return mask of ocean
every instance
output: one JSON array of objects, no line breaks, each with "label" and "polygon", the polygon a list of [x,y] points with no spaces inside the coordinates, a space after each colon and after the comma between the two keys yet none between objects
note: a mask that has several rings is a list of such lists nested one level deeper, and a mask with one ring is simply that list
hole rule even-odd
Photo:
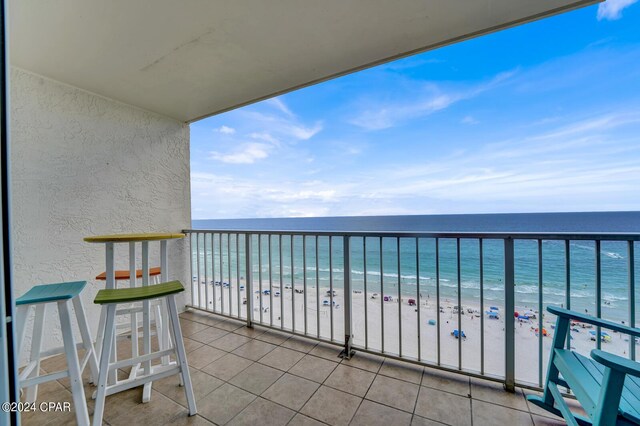
[{"label": "ocean", "polygon": [[[390,216],[256,219],[193,220],[193,229],[282,231],[463,232],[513,232],[640,233],[640,212],[596,212],[592,213],[547,213],[513,214]],[[419,239],[419,259],[416,263],[416,239],[400,239],[398,266],[398,242],[392,238],[383,239],[381,256],[379,238],[367,238],[365,254],[363,238],[352,237],[351,242],[351,261],[353,290],[365,290],[365,277],[367,291],[404,297],[435,298],[437,293],[435,239]],[[553,304],[591,313],[596,313],[595,243],[591,241],[571,241],[570,246],[571,275],[569,298],[566,293],[565,246],[564,241],[542,241],[543,306]],[[439,249],[440,282],[439,291],[440,299],[457,301],[459,287],[462,304],[480,305],[480,270],[479,243],[477,239],[462,239],[460,245],[460,283],[458,283],[456,239],[441,239]],[[629,287],[627,242],[605,242],[601,246],[602,298],[602,317],[620,322],[629,320]],[[306,277],[308,286],[328,287],[332,273],[334,288],[341,288],[344,270],[341,238],[333,238],[330,268],[328,237],[319,237],[317,261],[314,237],[306,237]],[[538,247],[537,241],[515,240],[515,289],[517,310],[539,309]],[[485,306],[502,306],[504,299],[504,243],[500,240],[483,240],[483,299]],[[278,237],[272,238],[271,278],[275,282],[302,284],[305,274],[302,258],[303,238],[297,235],[293,242],[293,278],[291,264],[291,242],[288,236],[283,236],[282,277],[280,277]],[[227,235],[223,236],[223,275],[219,277],[219,236],[215,236],[213,257],[209,242],[206,257],[202,241],[200,247],[202,269],[207,258],[208,271],[218,268],[216,280],[231,281],[237,278],[235,263],[237,259],[232,249],[229,257]],[[268,239],[262,238],[262,282],[269,278]],[[636,301],[640,300],[640,290],[637,277],[640,273],[640,243],[635,243]],[[254,241],[254,278],[258,280],[257,237]],[[230,259],[232,266],[231,277],[226,276]],[[640,309],[636,309],[636,323],[640,323]],[[235,236],[231,236],[231,247],[235,247]]]}]

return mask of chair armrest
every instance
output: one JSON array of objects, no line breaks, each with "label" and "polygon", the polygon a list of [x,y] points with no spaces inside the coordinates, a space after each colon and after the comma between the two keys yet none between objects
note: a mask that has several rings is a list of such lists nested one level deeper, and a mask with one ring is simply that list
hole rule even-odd
[{"label": "chair armrest", "polygon": [[575,319],[579,320],[579,321],[591,324],[622,333],[637,337],[640,337],[640,329],[626,326],[606,320],[600,319],[573,311],[548,305],[547,310],[551,313],[560,317]]},{"label": "chair armrest", "polygon": [[640,377],[640,363],[624,358],[614,354],[595,349],[591,351],[591,357],[597,362],[610,368],[633,376]]}]

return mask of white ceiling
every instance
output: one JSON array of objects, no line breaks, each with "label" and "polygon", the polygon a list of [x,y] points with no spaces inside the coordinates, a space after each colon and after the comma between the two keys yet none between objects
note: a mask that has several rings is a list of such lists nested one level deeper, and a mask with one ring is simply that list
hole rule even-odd
[{"label": "white ceiling", "polygon": [[188,122],[373,65],[596,2],[592,0],[327,0],[318,1],[296,0],[11,0],[10,5],[10,56],[13,65],[92,92],[180,120]]}]

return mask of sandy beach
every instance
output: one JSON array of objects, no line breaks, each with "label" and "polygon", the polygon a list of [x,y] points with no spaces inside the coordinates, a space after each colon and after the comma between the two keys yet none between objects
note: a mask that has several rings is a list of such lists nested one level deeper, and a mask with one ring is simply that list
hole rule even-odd
[{"label": "sandy beach", "polygon": [[[440,364],[458,369],[460,350],[462,356],[461,365],[463,369],[480,373],[484,361],[484,374],[504,377],[505,325],[504,307],[493,302],[481,308],[479,300],[462,300],[461,327],[458,327],[457,301],[440,297],[439,307],[434,297],[420,300],[414,297],[415,307],[409,304],[409,296],[398,300],[396,295],[388,295],[393,299],[385,302],[381,293],[352,291],[352,317],[354,344],[371,350],[418,359],[431,363],[438,363],[438,330],[440,330]],[[258,283],[254,283],[254,292],[252,296],[254,321],[287,329],[295,328],[296,332],[344,342],[344,293],[342,289],[334,288],[335,294],[332,299],[328,287],[308,285],[305,293],[303,285],[281,287],[277,284],[263,281],[261,294]],[[529,307],[515,306],[518,313],[532,312],[536,317],[523,321],[511,318],[515,323],[515,335],[516,377],[519,382],[537,384],[539,379],[538,337],[539,313]],[[239,290],[233,282],[227,287],[220,285],[205,285],[201,283],[194,299],[194,305],[212,310],[215,291],[216,313],[224,306],[223,313],[235,316],[246,318],[245,291],[243,285]],[[595,330],[578,326],[572,327],[571,347],[587,355],[597,345],[588,331]],[[602,349],[625,357],[629,349],[628,337],[607,330],[609,337],[602,344]],[[543,378],[554,333],[555,317],[548,314],[543,316],[543,327],[547,335],[542,337]],[[491,307],[497,307],[498,319],[491,319],[487,313]],[[466,337],[460,340],[451,334],[460,328]],[[482,335],[484,338],[484,357],[481,356]],[[203,304],[198,303],[200,293]]]}]

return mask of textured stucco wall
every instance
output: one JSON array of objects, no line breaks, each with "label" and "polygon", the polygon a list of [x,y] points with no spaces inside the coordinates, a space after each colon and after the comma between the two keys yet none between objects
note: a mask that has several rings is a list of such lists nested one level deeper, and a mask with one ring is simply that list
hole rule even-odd
[{"label": "textured stucco wall", "polygon": [[[99,308],[91,302],[102,285],[92,278],[105,269],[104,245],[83,243],[84,236],[110,233],[133,232],[173,232],[190,227],[190,206],[189,127],[185,124],[117,102],[14,68],[11,74],[11,150],[13,253],[15,280],[14,296],[19,296],[36,284],[87,279],[88,285],[82,295],[94,336],[99,316]],[[190,281],[186,240],[169,242],[170,278],[180,279],[187,288]],[[63,346],[56,309],[48,313],[47,324],[57,326],[46,329],[43,350]],[[116,265],[118,269],[128,269],[128,245],[117,245],[116,250]],[[152,243],[152,266],[159,265],[157,243]],[[26,345],[31,331],[32,320],[28,324]]]}]

